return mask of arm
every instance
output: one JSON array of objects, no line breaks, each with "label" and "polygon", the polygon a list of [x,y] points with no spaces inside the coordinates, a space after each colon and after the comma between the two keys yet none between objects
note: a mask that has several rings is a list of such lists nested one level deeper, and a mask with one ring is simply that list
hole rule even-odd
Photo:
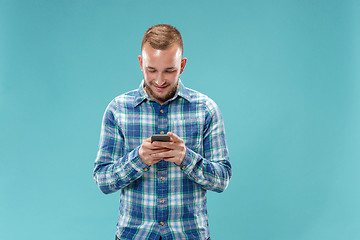
[{"label": "arm", "polygon": [[206,115],[203,144],[204,148],[203,155],[198,154],[187,147],[185,157],[180,167],[184,174],[207,190],[218,192],[223,192],[228,186],[232,173],[225,136],[225,131],[222,117],[218,108],[214,102],[211,102],[209,110]]},{"label": "arm", "polygon": [[214,102],[210,102],[210,106],[214,107],[207,112],[204,127],[203,145],[204,149],[203,155],[196,153],[185,146],[183,139],[173,133],[169,132],[168,135],[171,139],[170,143],[162,142],[153,142],[154,145],[168,150],[163,152],[151,154],[151,157],[156,158],[162,158],[166,161],[172,162],[179,166],[185,175],[190,179],[200,185],[205,189],[220,192],[224,191],[228,185],[232,174],[229,159],[225,136],[224,127],[220,111],[219,110]]},{"label": "arm", "polygon": [[93,174],[94,179],[101,191],[107,194],[114,192],[125,187],[140,177],[148,170],[148,166],[140,159],[138,152],[140,146],[129,152],[124,152],[124,137],[115,119],[116,105],[115,100],[108,105],[103,117],[98,153],[95,162],[95,166]]}]

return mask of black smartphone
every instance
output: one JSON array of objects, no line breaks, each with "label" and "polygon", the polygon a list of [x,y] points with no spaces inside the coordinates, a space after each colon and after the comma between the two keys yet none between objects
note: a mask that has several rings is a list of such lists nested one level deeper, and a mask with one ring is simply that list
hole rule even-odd
[{"label": "black smartphone", "polygon": [[170,137],[166,135],[162,134],[154,134],[156,135],[152,135],[151,138],[151,144],[153,141],[166,142],[170,142]]}]

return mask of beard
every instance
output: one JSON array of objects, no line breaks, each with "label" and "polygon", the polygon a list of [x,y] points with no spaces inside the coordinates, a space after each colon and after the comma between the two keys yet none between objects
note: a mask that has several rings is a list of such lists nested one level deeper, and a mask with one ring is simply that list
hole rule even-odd
[{"label": "beard", "polygon": [[150,86],[148,85],[153,85],[152,83],[148,84],[144,81],[144,87],[148,94],[150,98],[151,98],[158,101],[158,102],[163,103],[172,98],[175,94],[177,90],[178,84],[178,83],[172,87],[168,93],[164,96],[160,96],[154,92]]}]

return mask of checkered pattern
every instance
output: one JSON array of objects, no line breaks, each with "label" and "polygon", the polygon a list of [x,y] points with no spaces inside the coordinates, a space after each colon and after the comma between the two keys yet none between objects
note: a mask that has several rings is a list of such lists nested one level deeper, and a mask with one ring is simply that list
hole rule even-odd
[{"label": "checkered pattern", "polygon": [[[228,154],[222,117],[217,105],[208,97],[196,91],[186,88],[179,80],[179,87],[174,97],[161,105],[149,97],[143,87],[143,81],[138,89],[116,97],[108,106],[104,114],[102,125],[98,154],[95,163],[94,178],[101,191],[107,194],[120,190],[120,199],[119,216],[116,235],[121,239],[158,239],[161,235],[163,240],[174,239],[207,239],[209,235],[206,194],[207,190],[221,192],[225,190],[231,178],[231,167]],[[184,140],[187,150],[185,158],[181,167],[163,160],[149,167],[140,158],[138,152],[141,143],[153,134],[165,133],[170,132],[175,133]]]}]

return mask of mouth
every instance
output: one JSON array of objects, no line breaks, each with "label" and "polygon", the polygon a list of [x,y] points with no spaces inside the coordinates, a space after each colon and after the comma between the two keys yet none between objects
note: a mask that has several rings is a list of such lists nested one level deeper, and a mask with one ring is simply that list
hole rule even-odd
[{"label": "mouth", "polygon": [[165,85],[167,86],[155,86],[154,84],[154,88],[158,91],[162,91],[164,90],[169,86]]}]

